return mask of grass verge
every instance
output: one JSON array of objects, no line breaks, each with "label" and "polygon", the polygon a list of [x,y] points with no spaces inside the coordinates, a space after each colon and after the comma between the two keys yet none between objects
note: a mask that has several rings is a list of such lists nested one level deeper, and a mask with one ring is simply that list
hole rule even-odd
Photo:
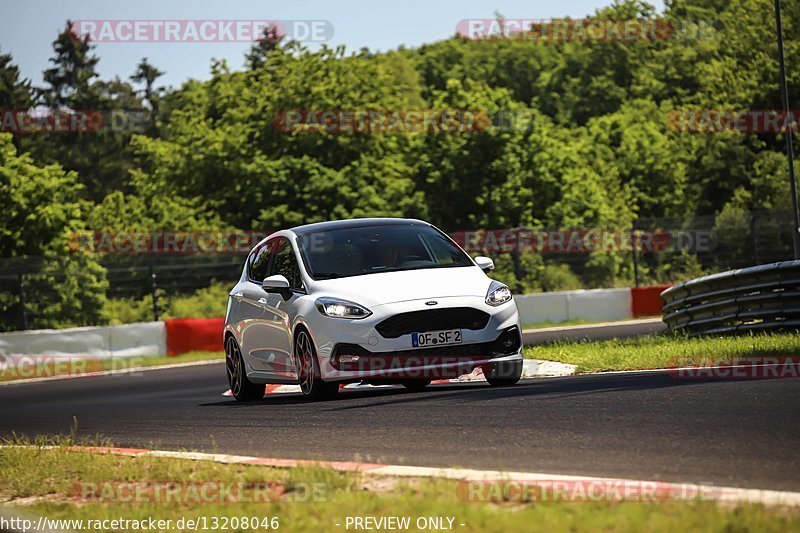
[{"label": "grass verge", "polygon": [[525,357],[575,364],[578,372],[597,372],[601,371],[649,369],[670,367],[723,364],[739,358],[769,356],[800,356],[800,334],[788,334],[752,335],[737,337],[707,337],[691,338],[676,334],[655,335],[629,339],[618,339],[594,342],[566,342],[526,347],[524,353]]},{"label": "grass verge", "polygon": [[[779,531],[800,530],[800,509],[777,508],[751,504],[721,505],[708,501],[647,503],[637,502],[554,502],[520,503],[498,501],[491,503],[466,501],[455,480],[379,478],[315,467],[283,469],[164,458],[103,455],[71,450],[62,445],[54,448],[34,447],[0,447],[0,501],[22,515],[43,516],[49,519],[109,520],[121,518],[132,520],[171,520],[168,531],[177,530],[180,518],[224,521],[244,518],[276,518],[281,529],[292,531],[346,531],[347,517],[408,516],[413,525],[419,517],[451,517],[456,531],[530,531],[533,524],[543,531],[650,531],[673,530],[743,531]],[[249,483],[270,486],[269,498],[249,498],[245,501],[222,501],[215,491],[188,491],[185,487],[236,486]],[[132,485],[139,487],[162,487],[168,483],[173,489],[173,499],[156,501],[157,492],[121,490]],[[229,527],[233,530],[265,530],[261,521],[258,527]],[[113,527],[105,530],[127,530]]]},{"label": "grass verge", "polygon": [[76,375],[102,371],[126,370],[149,367],[201,361],[224,360],[224,352],[193,351],[175,356],[151,357],[132,357],[121,359],[106,359],[71,357],[40,357],[4,358],[0,355],[0,382],[36,378]]}]

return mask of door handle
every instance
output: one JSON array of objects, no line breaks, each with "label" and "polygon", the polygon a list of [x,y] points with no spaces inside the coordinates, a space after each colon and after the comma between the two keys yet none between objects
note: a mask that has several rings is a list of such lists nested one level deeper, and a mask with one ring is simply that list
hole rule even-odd
[{"label": "door handle", "polygon": [[267,303],[267,299],[265,298],[259,298],[257,302],[262,305],[266,305]]},{"label": "door handle", "polygon": [[244,296],[242,292],[238,292],[233,295],[233,296],[235,300],[240,301],[242,300]]}]

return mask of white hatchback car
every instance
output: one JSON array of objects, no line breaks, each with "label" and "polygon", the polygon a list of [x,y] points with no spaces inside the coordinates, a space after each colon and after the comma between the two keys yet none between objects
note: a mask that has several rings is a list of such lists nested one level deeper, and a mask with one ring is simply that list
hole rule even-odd
[{"label": "white hatchback car", "polygon": [[229,295],[224,334],[227,373],[231,391],[238,401],[262,399],[266,383],[299,384],[304,395],[312,400],[335,396],[343,382],[400,383],[411,389],[422,389],[433,379],[456,377],[480,367],[490,385],[512,385],[520,379],[522,368],[522,339],[518,312],[509,288],[485,275],[494,267],[492,260],[481,256],[473,260],[443,232],[422,220],[388,219],[358,219],[310,224],[274,233],[254,247],[247,259],[240,279]]}]

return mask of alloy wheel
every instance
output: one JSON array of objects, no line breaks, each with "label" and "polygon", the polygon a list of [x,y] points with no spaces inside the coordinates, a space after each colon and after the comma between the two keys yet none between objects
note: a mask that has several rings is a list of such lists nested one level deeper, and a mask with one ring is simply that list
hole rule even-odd
[{"label": "alloy wheel", "polygon": [[235,396],[240,394],[242,385],[241,375],[242,371],[242,359],[238,346],[233,337],[229,337],[226,346],[226,368],[229,384],[231,391]]},{"label": "alloy wheel", "polygon": [[300,332],[295,347],[295,353],[299,383],[303,394],[308,395],[312,392],[315,378],[314,373],[313,351],[310,338],[306,332]]}]

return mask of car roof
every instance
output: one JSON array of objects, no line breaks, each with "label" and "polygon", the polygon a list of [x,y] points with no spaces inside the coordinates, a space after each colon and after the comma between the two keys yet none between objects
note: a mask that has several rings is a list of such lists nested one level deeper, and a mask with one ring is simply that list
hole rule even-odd
[{"label": "car roof", "polygon": [[351,219],[313,223],[294,227],[289,230],[299,236],[314,233],[342,229],[347,229],[372,226],[405,225],[422,225],[429,226],[429,223],[415,219],[391,218],[362,218],[358,219]]}]

